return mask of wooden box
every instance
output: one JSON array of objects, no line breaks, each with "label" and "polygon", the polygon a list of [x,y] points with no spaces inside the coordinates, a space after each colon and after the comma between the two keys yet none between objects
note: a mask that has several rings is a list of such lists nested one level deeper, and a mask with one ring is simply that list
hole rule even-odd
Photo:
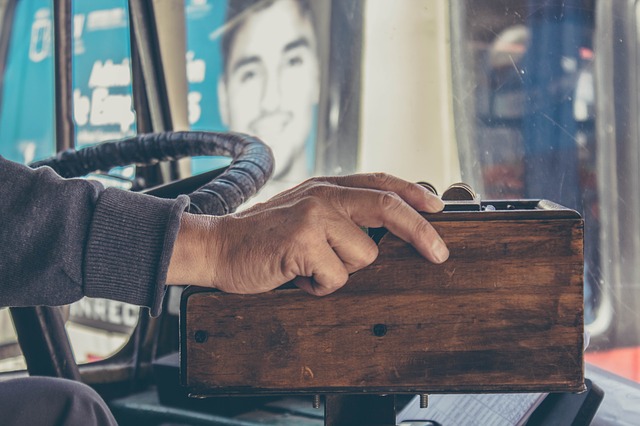
[{"label": "wooden box", "polygon": [[352,275],[345,287],[331,295],[319,299],[289,285],[261,295],[237,295],[193,288],[184,292],[181,310],[181,381],[193,395],[211,395],[307,393],[451,393],[456,392],[583,391],[583,221],[576,212],[543,200],[524,201],[483,202],[479,211],[447,211],[426,216],[444,239],[452,253],[448,261],[439,266],[422,259],[412,247],[388,233],[379,240],[380,255],[372,265]]}]

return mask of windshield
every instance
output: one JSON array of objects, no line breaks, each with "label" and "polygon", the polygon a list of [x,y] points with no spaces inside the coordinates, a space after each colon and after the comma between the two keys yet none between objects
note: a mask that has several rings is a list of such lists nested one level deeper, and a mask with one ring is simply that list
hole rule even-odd
[{"label": "windshield", "polygon": [[[584,320],[591,339],[586,360],[640,382],[640,221],[637,78],[638,10],[620,2],[594,1],[396,0],[392,2],[352,0],[188,0],[171,17],[182,20],[185,45],[162,51],[165,59],[183,68],[177,77],[165,72],[167,87],[181,86],[186,122],[175,124],[197,130],[236,131],[259,135],[273,148],[277,167],[272,181],[252,202],[263,200],[311,176],[383,171],[414,181],[428,181],[441,193],[450,185],[464,180],[485,200],[547,199],[578,211],[585,220],[584,263]],[[74,113],[76,146],[83,146],[137,132],[131,83],[130,12],[126,0],[102,0],[98,2],[74,1]],[[25,163],[54,153],[53,75],[50,1],[22,1],[4,18],[4,45],[0,155]],[[77,345],[82,361],[106,357],[124,343],[137,321],[136,308],[88,300],[70,309],[70,327],[82,342],[91,333],[103,335],[107,349],[95,352],[96,343]],[[229,163],[225,158],[199,158],[191,160],[187,172],[195,174]],[[113,172],[143,188],[145,177],[130,167]],[[16,345],[4,351],[9,370],[15,367]],[[2,341],[13,342],[7,318],[2,318]]]},{"label": "windshield", "polygon": [[[231,1],[226,3],[187,1],[187,75],[189,82],[189,121],[193,129],[245,131],[263,137],[274,149],[277,167],[275,178],[262,194],[264,198],[309,176],[364,171],[386,171],[414,181],[428,181],[441,192],[457,181],[469,183],[484,200],[548,199],[578,211],[585,220],[584,267],[584,320],[591,340],[586,359],[637,381],[639,333],[636,305],[639,301],[636,261],[639,231],[634,208],[638,182],[637,137],[612,117],[609,87],[613,68],[622,66],[609,55],[616,23],[636,19],[608,2],[455,1],[395,1],[392,6],[384,2]],[[615,88],[615,94],[634,92],[621,81]],[[623,108],[635,111],[636,99],[628,98]],[[193,170],[208,166],[205,159],[196,161]],[[621,172],[621,155],[630,173]],[[625,64],[635,79],[636,67]],[[616,124],[617,138],[608,129]]]}]

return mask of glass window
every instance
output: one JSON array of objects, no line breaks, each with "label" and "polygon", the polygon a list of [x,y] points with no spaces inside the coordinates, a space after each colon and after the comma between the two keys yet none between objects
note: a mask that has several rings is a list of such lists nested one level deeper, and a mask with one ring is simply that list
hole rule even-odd
[{"label": "glass window", "polygon": [[5,16],[5,25],[10,25],[11,31],[4,71],[0,123],[0,154],[8,159],[26,164],[32,161],[48,157],[55,153],[53,105],[53,98],[52,19],[52,9],[49,1],[41,1],[17,2],[13,16]]},{"label": "glass window", "polygon": [[[274,149],[277,169],[272,183],[257,199],[263,199],[312,175],[350,173],[356,171],[386,171],[412,181],[427,180],[440,189],[464,179],[485,199],[546,198],[577,210],[585,217],[585,323],[593,338],[586,359],[640,382],[640,293],[638,259],[640,252],[638,121],[638,7],[633,2],[446,0],[363,1],[259,0],[185,0],[189,121],[193,130],[239,131],[256,134]],[[131,97],[128,9],[125,0],[74,3],[74,114],[78,147],[136,133]],[[25,163],[53,154],[53,73],[50,1],[18,1],[5,66],[0,123],[0,155]],[[79,349],[78,359],[98,359],[124,343],[138,316],[135,308],[111,302],[87,299],[69,308],[69,333],[97,338],[83,338],[89,349]],[[205,158],[192,161],[194,173],[223,165],[228,159]],[[11,328],[0,325],[0,354],[11,354]],[[116,172],[129,179],[135,171],[123,168]]]},{"label": "glass window", "polygon": [[[192,130],[222,130],[226,129],[219,112],[219,107],[216,94],[222,67],[222,59],[219,53],[220,45],[220,39],[219,34],[224,24],[224,19],[226,8],[226,0],[220,0],[212,2],[195,0],[185,2],[185,10],[187,38],[186,70],[189,88],[188,97],[188,120]],[[195,174],[220,167],[229,163],[228,159],[221,157],[197,157],[192,159],[192,173]]]},{"label": "glass window", "polygon": [[588,325],[594,321],[600,299],[599,212],[596,173],[596,143],[593,74],[593,48],[594,10],[565,6],[542,6],[530,14],[529,2],[513,3],[507,12],[501,4],[488,2],[462,2],[451,7],[460,25],[453,46],[455,68],[459,70],[455,84],[470,90],[467,103],[456,105],[457,118],[462,118],[465,134],[459,140],[471,157],[465,164],[463,175],[488,199],[545,198],[579,211],[585,219],[585,320]]},{"label": "glass window", "polygon": [[[316,2],[305,0],[266,1],[188,0],[185,5],[187,25],[187,64],[189,120],[193,130],[235,131],[259,136],[273,149],[276,165],[274,175],[257,199],[264,199],[315,174],[354,172],[356,166],[358,97],[350,91],[358,85],[361,29],[359,24],[361,16],[360,7],[348,14],[342,13],[358,4],[333,1]],[[216,167],[217,163],[210,159],[195,159],[192,163],[194,172]],[[351,132],[354,136],[337,143],[339,133]],[[350,104],[341,102],[342,96],[349,96]],[[352,44],[345,44],[343,40],[351,38]]]},{"label": "glass window", "polygon": [[[73,1],[73,107],[75,127],[76,147],[81,148],[109,140],[119,139],[136,134],[135,114],[133,110],[132,94],[129,14],[127,0],[101,0],[97,1]],[[126,343],[137,323],[139,309],[131,305],[104,299],[84,298],[70,306],[67,328],[76,359],[80,363],[103,359],[111,355]],[[98,174],[89,177],[100,180],[106,185],[113,185],[128,189],[135,174],[135,166],[112,169],[108,176],[121,176],[125,180],[106,179]]]},{"label": "glass window", "polygon": [[[585,218],[584,319],[592,338],[586,360],[639,381],[640,346],[637,256],[640,252],[638,214],[638,136],[634,126],[638,115],[637,98],[623,95],[637,93],[637,9],[619,2],[581,2],[404,0],[393,2],[266,0],[187,0],[185,8],[188,34],[187,73],[190,85],[189,114],[193,129],[243,131],[259,135],[275,150],[277,183],[257,198],[262,199],[301,180],[305,175],[350,173],[356,171],[386,171],[414,181],[427,180],[441,190],[461,180],[470,184],[484,199],[548,199],[576,210]],[[295,121],[296,112],[285,108],[296,98],[303,105],[308,139],[288,140],[283,136]],[[303,42],[305,49],[288,56],[288,41],[277,46],[275,32]],[[302,100],[317,77],[319,95]],[[305,169],[305,174],[285,176],[287,171]],[[287,158],[296,158],[291,168]]]},{"label": "glass window", "polygon": [[637,242],[638,134],[626,122],[637,120],[637,99],[635,85],[639,62],[627,57],[637,51],[636,14],[620,2],[530,2],[461,1],[451,3],[454,108],[463,178],[477,188],[485,198],[546,198],[579,211],[585,220],[584,269],[585,325],[591,336],[591,344],[585,357],[587,361],[637,381],[640,356],[637,305],[640,295],[638,291]]}]

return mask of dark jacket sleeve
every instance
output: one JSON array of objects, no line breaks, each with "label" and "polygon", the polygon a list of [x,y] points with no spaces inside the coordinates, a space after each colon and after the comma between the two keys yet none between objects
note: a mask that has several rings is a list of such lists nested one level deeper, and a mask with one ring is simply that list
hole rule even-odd
[{"label": "dark jacket sleeve", "polygon": [[99,183],[82,179],[62,179],[48,167],[33,170],[0,157],[0,306],[58,305],[71,303],[85,296],[106,298],[149,307],[154,315],[160,314],[168,265],[179,227],[181,215],[188,206],[188,198],[183,196],[175,200],[166,200],[112,188],[105,189]]}]

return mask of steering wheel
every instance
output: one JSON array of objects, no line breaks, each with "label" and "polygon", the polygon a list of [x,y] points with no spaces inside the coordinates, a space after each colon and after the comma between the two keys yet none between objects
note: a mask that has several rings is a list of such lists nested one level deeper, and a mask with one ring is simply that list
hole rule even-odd
[{"label": "steering wheel", "polygon": [[[110,142],[78,150],[66,150],[53,157],[29,164],[32,168],[49,166],[62,176],[67,178],[83,176],[91,172],[106,171],[114,167],[133,164],[148,165],[167,160],[174,160],[190,156],[219,155],[233,157],[230,166],[222,173],[211,173],[184,179],[167,185],[173,187],[168,190],[151,190],[146,192],[157,196],[159,191],[165,195],[174,197],[193,188],[200,187],[188,195],[191,200],[188,212],[215,215],[231,213],[243,202],[256,193],[266,182],[273,172],[274,161],[270,148],[257,138],[237,133],[191,132],[167,132],[154,134],[143,134],[131,138]],[[11,308],[11,312],[30,375],[41,375],[81,380],[60,312],[55,307],[33,307]],[[215,176],[210,182],[202,181],[203,175]]]},{"label": "steering wheel", "polygon": [[179,131],[137,135],[130,138],[108,142],[78,150],[72,149],[60,152],[55,156],[29,164],[32,168],[49,166],[64,178],[79,177],[97,171],[106,171],[114,167],[132,165],[152,165],[160,161],[175,160],[186,157],[207,155],[232,157],[232,162],[224,172],[189,194],[191,201],[188,211],[192,213],[219,215],[231,213],[241,204],[256,193],[268,180],[274,170],[274,159],[270,148],[257,138],[246,134],[236,133],[201,132]]}]

